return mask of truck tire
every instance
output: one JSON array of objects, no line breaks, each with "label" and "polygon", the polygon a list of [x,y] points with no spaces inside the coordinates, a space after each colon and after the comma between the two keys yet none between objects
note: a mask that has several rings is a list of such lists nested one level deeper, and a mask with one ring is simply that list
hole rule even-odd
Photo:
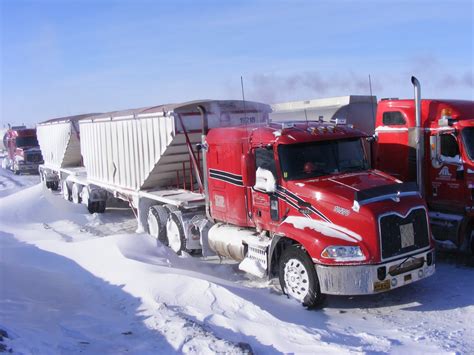
[{"label": "truck tire", "polygon": [[166,225],[166,229],[169,248],[170,247],[176,254],[181,255],[182,250],[185,250],[186,242],[183,226],[179,217],[175,213],[171,213]]},{"label": "truck tire", "polygon": [[51,190],[56,191],[58,190],[59,186],[59,181],[53,181],[51,183],[50,182]]},{"label": "truck tire", "polygon": [[78,204],[82,203],[81,202],[81,193],[82,187],[80,184],[76,183],[74,183],[72,187],[72,189],[71,194],[73,203]]},{"label": "truck tire", "polygon": [[310,309],[321,305],[325,299],[325,295],[321,293],[318,279],[314,265],[312,261],[306,252],[299,246],[294,245],[287,247],[283,252],[279,264],[279,279],[282,290],[286,295],[299,301],[306,307]]},{"label": "truck tire", "polygon": [[68,201],[71,201],[71,192],[67,184],[66,180],[63,180],[61,184],[61,187],[63,198]]},{"label": "truck tire", "polygon": [[166,246],[169,246],[166,227],[168,218],[170,214],[169,210],[164,207],[165,206],[160,205],[156,205],[149,208],[147,222],[148,220],[148,233],[153,237],[159,241]]}]

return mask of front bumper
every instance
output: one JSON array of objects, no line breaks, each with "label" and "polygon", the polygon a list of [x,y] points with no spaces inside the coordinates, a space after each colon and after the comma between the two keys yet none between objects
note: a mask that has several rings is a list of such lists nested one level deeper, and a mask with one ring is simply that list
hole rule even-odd
[{"label": "front bumper", "polygon": [[[315,265],[322,293],[336,295],[362,295],[373,294],[391,290],[422,279],[432,275],[435,271],[435,266],[434,249],[414,254],[407,259],[406,257],[396,260],[374,265],[329,266],[317,264]],[[429,259],[433,260],[429,266],[428,263]],[[385,268],[385,276],[382,269]]]}]

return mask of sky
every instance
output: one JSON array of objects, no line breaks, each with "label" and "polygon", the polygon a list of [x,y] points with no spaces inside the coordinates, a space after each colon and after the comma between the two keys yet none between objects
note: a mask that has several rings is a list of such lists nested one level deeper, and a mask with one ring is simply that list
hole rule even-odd
[{"label": "sky", "polygon": [[450,98],[474,100],[473,67],[474,9],[472,0],[351,1],[347,0],[293,1],[181,0],[170,1],[126,0],[1,0],[0,30],[1,44],[0,128],[9,123],[30,125],[52,118],[92,112],[104,112],[198,99],[242,99],[241,76],[244,84],[245,99],[269,103],[348,95],[370,95],[369,74],[373,92],[378,98],[389,97],[412,98],[414,92],[409,78],[414,74],[421,82],[423,98]]}]

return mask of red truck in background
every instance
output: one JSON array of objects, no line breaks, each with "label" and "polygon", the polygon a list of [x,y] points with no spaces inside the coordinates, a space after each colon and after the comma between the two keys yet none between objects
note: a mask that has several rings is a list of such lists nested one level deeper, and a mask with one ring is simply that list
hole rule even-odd
[{"label": "red truck in background", "polygon": [[13,126],[8,129],[3,138],[3,144],[6,148],[7,154],[2,161],[2,168],[12,170],[15,174],[28,173],[37,173],[39,165],[43,163],[43,159],[36,135],[36,129],[29,129],[24,126]]},{"label": "red truck in background", "polygon": [[430,211],[430,217],[433,233],[440,246],[446,248],[458,248],[465,251],[474,251],[473,221],[474,217],[474,101],[420,99],[420,147],[416,149],[416,101],[410,100],[387,99],[379,102],[377,110],[375,134],[376,138],[374,159],[375,167],[404,181],[416,181],[416,153],[421,154],[423,163],[420,167],[420,178],[418,182],[422,190]]},{"label": "red truck in background", "polygon": [[[473,218],[474,184],[474,101],[421,99],[420,84],[414,76],[412,80],[415,90],[415,100],[383,99],[377,103],[376,96],[352,96],[283,103],[272,105],[271,121],[285,121],[295,115],[306,117],[310,120],[331,121],[342,119],[374,136],[372,147],[372,166],[393,176],[402,181],[416,181],[428,205],[432,231],[439,247],[474,252]],[[417,164],[417,155],[421,163]],[[417,111],[419,115],[417,124]]]}]

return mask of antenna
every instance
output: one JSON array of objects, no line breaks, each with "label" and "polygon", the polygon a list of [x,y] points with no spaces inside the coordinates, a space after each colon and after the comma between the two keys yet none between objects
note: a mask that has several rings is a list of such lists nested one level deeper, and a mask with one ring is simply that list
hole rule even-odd
[{"label": "antenna", "polygon": [[242,75],[241,77],[241,87],[242,97],[244,109],[245,121],[247,125],[247,116],[245,100],[244,90],[243,77]]},{"label": "antenna", "polygon": [[[372,90],[371,77],[370,73],[368,77],[369,81],[369,87],[371,99],[371,102],[373,98]],[[372,116],[374,124],[375,122],[375,117],[374,106],[372,102],[371,106]]]}]

